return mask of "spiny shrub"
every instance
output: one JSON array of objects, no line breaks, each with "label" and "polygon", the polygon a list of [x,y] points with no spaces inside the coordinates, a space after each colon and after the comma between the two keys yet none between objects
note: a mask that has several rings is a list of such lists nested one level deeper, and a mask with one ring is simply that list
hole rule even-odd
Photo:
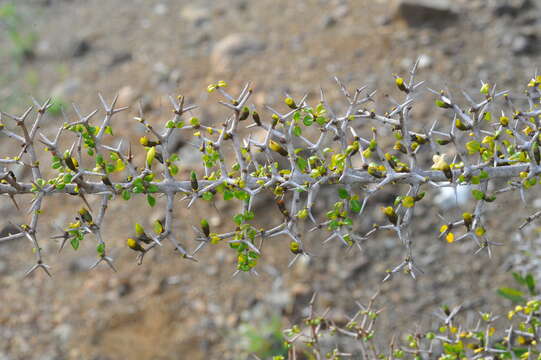
[{"label": "spiny shrub", "polygon": [[[520,288],[500,288],[497,293],[515,303],[506,314],[497,315],[490,312],[480,312],[474,321],[467,321],[459,316],[466,311],[460,306],[455,307],[443,306],[433,316],[439,323],[429,331],[417,330],[401,335],[394,334],[390,343],[386,346],[382,346],[380,339],[386,337],[377,328],[377,320],[385,310],[377,307],[377,292],[366,305],[356,302],[358,309],[351,317],[339,323],[330,316],[330,308],[320,313],[314,306],[315,294],[310,303],[308,315],[298,323],[283,331],[284,343],[288,350],[287,359],[296,359],[298,354],[304,354],[306,358],[335,360],[347,358],[362,359],[411,359],[415,360],[432,359],[447,360],[470,359],[541,359],[541,340],[540,336],[541,324],[541,301],[538,295],[534,278],[530,275],[522,276],[517,273],[513,273]],[[272,360],[284,360],[286,356],[276,355]]]},{"label": "spiny shrub", "polygon": [[[145,196],[150,207],[155,206],[157,194],[166,197],[165,221],[155,221],[152,231],[134,223],[134,235],[127,239],[127,246],[138,253],[138,263],[149,252],[168,241],[185,259],[192,259],[203,246],[221,246],[224,242],[237,254],[236,272],[254,272],[261,256],[261,247],[265,239],[280,236],[288,238],[293,261],[300,256],[308,256],[300,229],[303,222],[329,234],[325,241],[335,240],[348,247],[359,247],[379,230],[394,232],[404,249],[403,261],[389,270],[384,280],[402,271],[415,278],[421,270],[416,266],[412,225],[417,202],[428,201],[425,189],[469,185],[476,204],[457,219],[445,220],[439,235],[449,243],[468,239],[476,243],[479,251],[492,251],[485,222],[487,208],[501,193],[517,190],[524,198],[524,191],[539,184],[541,169],[541,110],[539,106],[541,76],[536,76],[527,84],[525,108],[518,108],[506,91],[501,91],[483,82],[476,100],[464,92],[467,105],[460,105],[448,91],[427,90],[415,79],[416,63],[406,79],[395,74],[394,82],[401,99],[381,114],[373,106],[375,92],[366,92],[364,87],[350,91],[336,79],[347,105],[339,110],[331,107],[322,89],[319,103],[309,105],[307,95],[297,100],[287,94],[281,111],[268,106],[261,115],[249,101],[253,91],[248,83],[236,97],[227,91],[227,84],[221,81],[208,87],[209,93],[219,93],[224,99],[218,102],[230,112],[221,124],[213,124],[189,115],[196,106],[185,104],[184,97],[171,98],[173,117],[159,128],[150,125],[142,112],[135,119],[146,127],[147,133],[134,150],[115,135],[115,115],[127,108],[115,108],[117,97],[109,104],[99,95],[105,113],[100,123],[93,122],[98,110],[83,116],[74,105],[77,121],[63,123],[52,140],[38,132],[51,106],[50,101],[30,107],[20,117],[1,112],[0,133],[21,144],[20,152],[0,158],[0,193],[10,197],[16,207],[18,196],[32,196],[29,222],[17,225],[18,232],[1,238],[0,242],[23,238],[31,242],[36,261],[27,274],[39,269],[50,275],[40,243],[44,239],[38,228],[42,204],[49,195],[78,195],[83,203],[73,222],[66,224],[61,233],[52,237],[61,240],[61,248],[68,242],[76,250],[86,237],[96,240],[97,261],[92,268],[103,262],[114,270],[113,259],[107,254],[112,245],[101,235],[110,200],[128,201],[135,196]],[[205,218],[198,221],[195,250],[180,242],[172,227],[174,203],[186,199],[188,208],[198,201],[210,202],[220,199],[240,201],[243,210],[233,216],[234,227],[229,232],[215,233]],[[168,149],[174,132],[191,133],[201,153],[203,171],[192,171],[189,178],[179,179],[179,156]],[[430,92],[435,96],[435,106],[450,117],[446,124],[436,121],[427,129],[412,121],[412,110],[418,99]],[[273,194],[281,220],[280,224],[267,229],[254,226],[253,199],[265,192]],[[366,229],[354,229],[355,224],[370,207],[369,202],[378,192],[391,187],[396,199],[382,208],[385,222]],[[312,211],[323,186],[335,186],[337,199],[323,216]],[[13,169],[16,165],[30,168],[32,181],[17,178]],[[258,128],[265,134],[261,140],[241,133],[243,128]],[[379,138],[383,126],[394,134],[394,144]],[[54,174],[46,179],[41,170],[47,156]],[[91,196],[99,197],[102,204],[93,211],[85,199]],[[497,180],[509,181],[504,187],[491,191],[488,184]],[[424,165],[418,158],[423,153],[432,157],[433,165]],[[144,161],[135,161],[132,150],[145,152]],[[68,148],[61,148],[60,139],[73,138]],[[541,216],[539,212],[525,219],[526,224]]]}]

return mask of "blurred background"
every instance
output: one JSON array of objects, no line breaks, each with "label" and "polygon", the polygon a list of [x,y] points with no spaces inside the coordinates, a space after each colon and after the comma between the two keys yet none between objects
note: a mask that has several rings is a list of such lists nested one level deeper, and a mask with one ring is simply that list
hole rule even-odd
[{"label": "blurred background", "polygon": [[[298,99],[308,92],[310,104],[317,104],[321,86],[336,110],[345,104],[332,77],[338,76],[350,89],[362,86],[378,90],[376,100],[381,110],[390,104],[387,95],[399,97],[392,74],[404,75],[420,56],[418,79],[437,90],[448,87],[460,100],[460,89],[478,95],[481,80],[509,90],[520,98],[521,91],[541,63],[541,4],[535,0],[296,0],[128,0],[0,0],[0,110],[20,115],[32,102],[32,96],[41,102],[52,96],[54,105],[40,129],[50,137],[63,122],[62,110],[70,121],[75,120],[71,103],[76,103],[85,115],[99,107],[98,91],[109,101],[118,93],[119,105],[131,108],[115,117],[114,132],[135,144],[145,129],[134,120],[140,103],[151,124],[163,124],[171,117],[168,96],[185,95],[187,102],[202,106],[193,113],[204,122],[221,122],[226,113],[216,94],[207,94],[207,85],[224,79],[235,94],[249,81],[254,91],[252,102],[262,112],[264,105],[281,107],[286,92]],[[477,311],[495,311],[506,302],[495,295],[495,289],[510,281],[513,264],[531,261],[535,271],[536,259],[514,256],[526,246],[512,237],[519,221],[541,205],[535,190],[530,191],[525,212],[510,211],[513,207],[524,208],[517,195],[504,197],[490,208],[489,239],[503,243],[490,260],[485,251],[474,256],[476,247],[470,243],[447,244],[436,238],[442,221],[433,214],[440,213],[449,220],[465,211],[435,201],[421,202],[416,210],[414,247],[419,265],[426,273],[416,281],[402,275],[381,286],[385,271],[403,261],[403,249],[393,235],[381,233],[367,242],[362,251],[348,251],[335,242],[322,245],[325,234],[309,233],[308,250],[316,256],[286,267],[291,259],[286,238],[274,238],[268,245],[258,268],[259,277],[242,274],[233,278],[235,255],[225,246],[204,248],[197,263],[185,261],[167,247],[148,255],[140,267],[124,243],[136,220],[146,226],[163,215],[163,198],[151,210],[144,200],[116,201],[111,204],[105,229],[119,273],[103,267],[88,271],[95,258],[94,242],[83,243],[77,252],[68,247],[57,255],[58,243],[47,238],[71,220],[81,204],[77,198],[55,197],[46,200],[40,228],[46,258],[55,276],[48,280],[40,273],[21,279],[34,260],[30,244],[23,240],[0,243],[0,359],[80,359],[103,360],[130,359],[246,359],[253,352],[264,358],[282,353],[280,330],[299,320],[315,290],[320,308],[332,307],[331,316],[339,323],[356,309],[355,300],[365,300],[381,287],[380,305],[386,308],[379,324],[382,333],[391,335],[434,322],[432,314],[441,304],[458,305]],[[184,245],[192,249],[196,246],[191,226],[205,215],[215,231],[232,229],[236,205],[217,203],[217,209],[198,204],[187,213],[185,203],[177,202],[175,227]],[[414,117],[420,131],[439,117],[442,122],[450,120],[433,106],[433,96],[428,93],[417,103]],[[11,224],[29,221],[24,211],[18,212],[6,197],[0,201],[0,238],[13,230]],[[383,221],[379,208],[397,196],[389,189],[375,198],[362,220],[361,231],[366,231],[374,223]],[[178,147],[184,176],[201,165],[198,152],[181,138]],[[255,214],[275,214],[260,220],[263,225],[279,224],[280,214],[273,204],[259,203]],[[0,134],[0,153],[12,156],[20,150]],[[325,191],[318,206],[323,215],[328,204]],[[536,229],[524,235],[535,242]],[[31,199],[19,199],[22,210]]]}]

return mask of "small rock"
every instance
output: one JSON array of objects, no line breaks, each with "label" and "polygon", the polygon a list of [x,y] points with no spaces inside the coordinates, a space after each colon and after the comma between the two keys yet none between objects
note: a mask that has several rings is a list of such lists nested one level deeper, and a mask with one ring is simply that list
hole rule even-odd
[{"label": "small rock", "polygon": [[167,65],[162,62],[158,62],[153,65],[153,72],[155,76],[153,80],[157,83],[165,83],[169,82],[170,78],[171,70]]},{"label": "small rock", "polygon": [[337,24],[337,20],[334,16],[330,15],[325,15],[322,22],[322,27],[324,28],[328,28],[332,27]]},{"label": "small rock", "polygon": [[120,89],[118,93],[118,97],[116,105],[117,108],[134,105],[133,104],[134,102],[137,97],[137,94],[135,90],[130,86],[125,86]]},{"label": "small rock", "polygon": [[452,1],[448,0],[399,0],[394,17],[402,19],[411,26],[418,26],[429,25],[440,26],[457,19],[459,14],[458,9],[454,6]]},{"label": "small rock", "polygon": [[71,56],[76,58],[85,56],[91,49],[91,45],[89,41],[85,39],[81,39],[76,41],[72,44],[70,52],[71,52]]},{"label": "small rock", "polygon": [[[79,272],[88,271],[91,266],[96,262],[96,257],[94,256],[84,256],[82,257],[78,257],[71,261],[69,265],[69,270],[71,273],[75,273]],[[68,243],[67,246],[71,246]]]},{"label": "small rock", "polygon": [[52,89],[51,94],[53,98],[64,99],[73,97],[73,93],[77,91],[80,88],[81,82],[78,78],[70,78],[58,84]]},{"label": "small rock", "polygon": [[504,16],[516,17],[519,13],[527,9],[531,5],[529,0],[496,0],[493,6],[493,11],[494,15],[499,17]]},{"label": "small rock", "polygon": [[164,15],[167,11],[168,9],[166,5],[162,3],[157,3],[159,4],[156,4],[153,10],[156,15]]},{"label": "small rock", "polygon": [[511,47],[512,52],[517,55],[531,54],[531,53],[535,52],[536,48],[535,44],[537,43],[537,38],[533,35],[529,35],[519,34],[512,40]]},{"label": "small rock", "polygon": [[419,57],[418,68],[421,69],[429,68],[432,66],[433,62],[433,60],[431,56],[424,54],[423,54]]},{"label": "small rock", "polygon": [[71,326],[67,324],[61,324],[54,329],[54,335],[55,335],[59,338],[60,342],[64,344],[68,342],[73,332],[72,326]]},{"label": "small rock", "polygon": [[341,4],[343,5],[339,5],[333,12],[333,15],[337,18],[342,18],[346,16],[350,13],[350,8],[345,4]]},{"label": "small rock", "polygon": [[198,27],[207,22],[211,19],[211,15],[209,10],[207,7],[203,7],[194,5],[188,5],[181,10],[180,15],[183,19],[188,21],[192,23],[197,27]]},{"label": "small rock", "polygon": [[238,33],[234,34],[231,34],[222,39],[215,45],[211,55],[211,62],[215,70],[219,72],[224,72],[230,69],[238,58],[245,55],[252,54],[262,51],[265,47],[265,43],[249,34],[245,34]]},{"label": "small rock", "polygon": [[132,54],[129,52],[120,52],[115,54],[114,54],[111,59],[109,65],[109,67],[115,67],[115,66],[123,64],[123,63],[131,61],[133,58]]}]

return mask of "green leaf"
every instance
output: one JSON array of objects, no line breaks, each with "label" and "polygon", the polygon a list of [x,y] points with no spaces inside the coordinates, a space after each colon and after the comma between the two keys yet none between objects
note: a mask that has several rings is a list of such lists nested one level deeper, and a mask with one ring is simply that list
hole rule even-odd
[{"label": "green leaf", "polygon": [[75,237],[70,240],[70,243],[74,250],[77,250],[79,248],[80,242],[78,237]]},{"label": "green leaf", "polygon": [[152,184],[147,187],[147,192],[150,193],[155,193],[159,191],[159,189],[157,185],[153,184]]},{"label": "green leaf", "polygon": [[483,200],[485,196],[484,192],[483,192],[479,190],[476,189],[472,190],[472,192],[473,197],[477,200]]},{"label": "green leaf", "polygon": [[103,256],[105,252],[105,244],[103,243],[99,243],[96,248],[96,250],[99,255]]},{"label": "green leaf", "polygon": [[192,117],[190,120],[190,124],[195,127],[199,126],[200,124],[200,120],[196,117]]},{"label": "green leaf", "polygon": [[521,285],[526,286],[527,286],[527,283],[525,278],[517,272],[513,272],[512,274],[516,282]]},{"label": "green leaf", "polygon": [[207,201],[211,201],[212,200],[214,196],[213,193],[209,192],[206,192],[202,194],[202,198]]},{"label": "green leaf", "polygon": [[241,225],[244,220],[244,218],[243,214],[238,214],[233,217],[233,221],[238,225]]},{"label": "green leaf", "polygon": [[302,134],[302,130],[301,127],[297,126],[294,126],[293,130],[293,134],[296,136],[300,136]]},{"label": "green leaf", "polygon": [[301,157],[297,157],[296,159],[296,163],[300,170],[303,172],[307,169],[308,164],[307,160]]},{"label": "green leaf", "polygon": [[303,118],[303,124],[306,126],[311,126],[313,124],[313,120],[312,116],[311,116],[308,115]]},{"label": "green leaf", "polygon": [[525,298],[523,297],[524,293],[516,289],[504,287],[501,288],[496,292],[501,296],[510,300],[513,302],[517,303],[521,303],[525,301]]},{"label": "green leaf", "polygon": [[122,198],[127,201],[128,199],[129,201],[131,197],[131,193],[126,189],[122,191]]},{"label": "green leaf", "polygon": [[480,171],[479,175],[480,179],[485,179],[489,177],[489,175],[487,171],[483,170],[481,171]]},{"label": "green leaf", "polygon": [[166,128],[174,128],[175,126],[175,125],[174,121],[170,120],[166,123]]},{"label": "green leaf", "polygon": [[326,124],[327,120],[325,117],[317,117],[316,120],[317,123],[322,126]]},{"label": "green leaf", "polygon": [[473,140],[471,141],[466,143],[466,148],[468,152],[469,155],[472,155],[479,152],[481,147],[479,142],[477,140]]},{"label": "green leaf", "polygon": [[147,200],[148,204],[152,207],[154,207],[156,203],[156,199],[152,196],[151,195],[147,195]]},{"label": "green leaf", "polygon": [[156,234],[159,234],[163,233],[164,230],[161,221],[157,220],[156,220],[153,225],[153,229]]},{"label": "green leaf", "polygon": [[171,174],[171,175],[175,176],[174,175],[178,174],[179,170],[178,166],[174,164],[170,164],[172,165],[169,165],[169,170]]},{"label": "green leaf", "polygon": [[249,194],[246,192],[242,190],[239,190],[234,192],[234,197],[240,200],[249,200]]},{"label": "green leaf", "polygon": [[338,220],[331,220],[328,226],[329,231],[330,230],[334,230],[338,229],[339,225],[339,224]]},{"label": "green leaf", "polygon": [[359,213],[361,210],[361,203],[360,201],[356,199],[352,199],[351,201],[350,199],[350,207],[351,211],[355,213]]},{"label": "green leaf", "polygon": [[531,274],[527,274],[525,280],[526,280],[526,284],[531,295],[535,295],[536,293],[536,288],[535,290],[536,284],[535,280]]},{"label": "green leaf", "polygon": [[339,188],[338,190],[338,194],[341,199],[349,199],[350,197],[350,196],[347,190],[343,188]]},{"label": "green leaf", "polygon": [[232,199],[234,196],[233,192],[229,190],[225,190],[223,194],[224,200],[227,200],[225,201]]},{"label": "green leaf", "polygon": [[251,211],[247,211],[242,215],[244,215],[245,221],[253,220],[255,217],[255,213]]}]

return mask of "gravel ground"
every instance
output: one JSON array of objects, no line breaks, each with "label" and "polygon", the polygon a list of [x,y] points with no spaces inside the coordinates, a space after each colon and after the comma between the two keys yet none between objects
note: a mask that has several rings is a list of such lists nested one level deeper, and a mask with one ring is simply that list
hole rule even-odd
[{"label": "gravel ground", "polygon": [[[317,102],[320,86],[327,90],[330,101],[339,106],[339,94],[332,79],[337,76],[352,88],[364,85],[379,90],[376,98],[381,107],[389,103],[386,94],[395,94],[392,73],[404,74],[418,56],[422,56],[420,78],[435,90],[447,86],[457,95],[459,90],[477,91],[482,79],[518,93],[540,64],[541,8],[535,1],[508,1],[462,0],[453,2],[458,11],[452,21],[437,27],[400,16],[387,0],[301,0],[293,2],[282,0],[107,1],[89,0],[20,0],[14,5],[21,18],[16,31],[36,35],[32,56],[18,60],[12,53],[20,49],[6,32],[0,32],[0,110],[20,112],[31,102],[31,95],[42,100],[52,95],[64,104],[77,103],[86,114],[98,106],[98,91],[109,99],[119,92],[121,103],[132,107],[119,117],[119,134],[135,141],[142,131],[133,120],[139,100],[153,123],[163,122],[170,114],[166,95],[180,93],[201,106],[196,115],[217,122],[225,112],[205,90],[207,85],[223,78],[236,90],[251,81],[256,106],[279,104],[286,91],[298,98],[309,91],[309,102]],[[318,306],[335,308],[331,315],[339,320],[354,309],[354,299],[366,299],[381,286],[380,303],[387,308],[379,326],[384,336],[434,322],[433,312],[440,304],[462,304],[473,310],[497,310],[505,303],[494,295],[497,287],[510,282],[509,255],[516,247],[510,235],[523,216],[534,209],[538,195],[534,189],[528,194],[529,212],[509,211],[524,206],[512,195],[491,206],[490,238],[505,244],[497,248],[491,260],[485,254],[473,255],[475,248],[469,243],[448,245],[436,239],[440,221],[432,215],[438,211],[449,217],[461,214],[459,209],[444,210],[427,201],[416,208],[415,250],[425,274],[417,282],[403,276],[381,285],[385,270],[403,261],[402,249],[391,235],[381,234],[367,242],[362,252],[345,250],[336,243],[321,245],[324,233],[307,240],[314,258],[287,269],[290,258],[285,237],[269,243],[257,277],[243,275],[232,278],[234,255],[225,247],[202,251],[198,264],[177,259],[179,255],[165,248],[150,255],[142,266],[137,266],[133,254],[122,245],[135,217],[146,223],[162,215],[157,209],[147,213],[145,201],[113,202],[106,232],[112,243],[119,272],[114,274],[104,268],[87,271],[94,258],[93,244],[85,244],[76,252],[69,248],[56,255],[57,243],[49,241],[43,245],[55,277],[46,280],[41,273],[24,280],[22,276],[33,258],[28,242],[0,243],[0,359],[234,359],[247,357],[246,346],[239,335],[243,325],[254,321],[260,329],[275,315],[284,325],[299,318],[313,292],[318,290]],[[193,246],[191,221],[211,213],[215,229],[230,229],[229,215],[237,210],[231,205],[217,203],[219,211],[199,205],[188,213],[179,202],[175,229],[187,236],[183,241]],[[79,200],[54,197],[47,200],[41,230],[46,236],[71,219]],[[414,114],[421,129],[442,113],[435,113],[430,95]],[[373,201],[374,210],[362,219],[362,228],[382,220],[378,208],[394,197],[389,191]],[[24,221],[26,214],[17,212],[6,198],[0,202],[0,216],[15,222]],[[279,222],[278,211],[261,204],[257,211],[275,213],[261,222],[271,224]],[[63,120],[51,116],[42,129],[49,135]],[[0,151],[11,154],[13,144],[1,136]],[[328,194],[323,191],[320,208],[323,214]],[[189,158],[189,146],[180,149],[183,158]],[[182,171],[198,166],[196,157]],[[0,230],[5,231],[9,224],[0,219]],[[23,209],[30,199],[20,199]]]}]

